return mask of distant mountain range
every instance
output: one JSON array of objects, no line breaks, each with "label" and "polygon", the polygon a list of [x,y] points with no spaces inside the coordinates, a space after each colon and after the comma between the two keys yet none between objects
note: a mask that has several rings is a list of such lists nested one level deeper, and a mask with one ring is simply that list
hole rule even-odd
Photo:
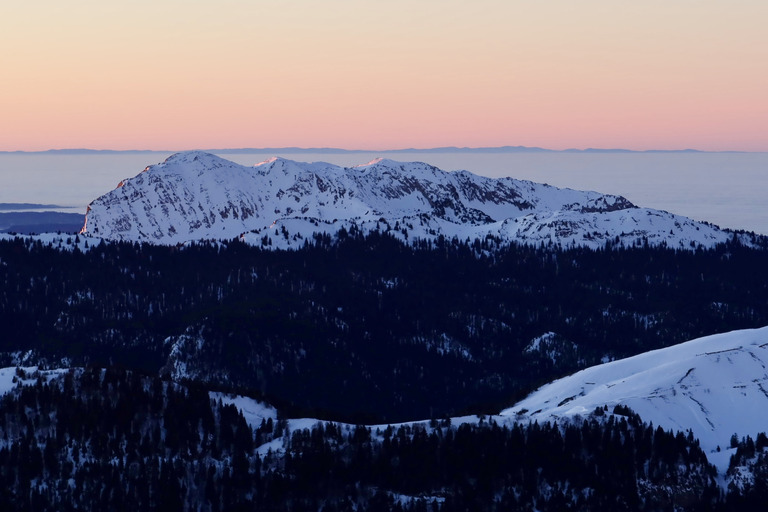
[{"label": "distant mountain range", "polygon": [[[402,153],[566,153],[745,153],[741,151],[706,151],[694,149],[680,149],[666,150],[662,149],[638,150],[619,148],[587,148],[583,149],[573,148],[561,150],[524,146],[466,147],[447,146],[431,148],[372,149],[350,149],[322,147],[318,148],[288,147],[252,148],[214,148],[201,150],[209,153],[224,154],[264,153],[272,154],[289,153],[297,154],[302,153],[316,154],[365,153],[395,154]],[[41,151],[0,151],[0,154],[60,154],[64,155],[97,154],[146,153],[169,153],[175,150],[123,150],[73,148],[69,149],[53,149]]]},{"label": "distant mountain range", "polygon": [[14,205],[6,203],[0,205],[0,233],[32,234],[57,232],[76,233],[82,226],[85,217],[81,214],[50,211],[28,211],[41,206],[55,206],[53,205],[43,205],[21,204],[18,209],[9,207],[4,212],[3,205]]},{"label": "distant mountain range", "polygon": [[377,159],[365,165],[347,168],[321,162],[305,163],[275,157],[250,168],[205,152],[195,151],[174,154],[161,164],[149,166],[134,178],[123,180],[116,189],[96,199],[89,205],[82,234],[114,240],[143,241],[160,244],[175,244],[198,240],[227,240],[238,237],[251,243],[274,247],[300,247],[317,234],[337,235],[350,230],[387,232],[401,239],[435,240],[441,237],[460,240],[491,239],[502,245],[513,243],[569,245],[601,247],[607,243],[665,245],[676,248],[710,246],[725,241],[734,235],[717,227],[663,211],[637,207],[623,197],[566,189],[510,178],[491,179],[464,171],[446,172],[428,164]]},{"label": "distant mountain range", "polygon": [[50,204],[23,203],[0,203],[0,212],[12,212],[32,210],[57,209],[68,208],[62,205]]}]

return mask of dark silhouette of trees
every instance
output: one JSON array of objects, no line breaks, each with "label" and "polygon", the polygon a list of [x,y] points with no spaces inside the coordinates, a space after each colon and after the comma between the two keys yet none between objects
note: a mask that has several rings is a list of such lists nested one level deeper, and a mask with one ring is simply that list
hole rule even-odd
[{"label": "dark silhouette of trees", "polygon": [[[118,365],[263,396],[288,414],[369,423],[498,411],[542,383],[605,359],[623,357],[717,332],[768,325],[768,252],[731,243],[709,250],[678,251],[647,247],[566,250],[523,246],[499,248],[493,238],[469,242],[443,239],[406,245],[381,232],[363,236],[351,229],[341,242],[320,235],[297,251],[271,251],[234,241],[224,244],[194,244],[180,248],[121,243],[92,244],[88,251],[61,251],[27,239],[0,241],[0,320],[5,328],[0,341],[0,366],[21,363],[54,366],[74,364]],[[534,349],[530,342],[550,331],[553,335]]]},{"label": "dark silhouette of trees", "polygon": [[[205,391],[114,368],[87,368],[70,370],[66,376],[24,375],[25,387],[15,389],[0,399],[0,505],[9,510],[310,510],[554,510],[701,510],[755,502],[764,489],[757,486],[721,498],[712,469],[693,437],[651,428],[630,411],[607,412],[567,424],[500,424],[491,416],[470,424],[453,425],[444,420],[377,428],[320,422],[311,428],[288,431],[282,421],[273,423],[273,432],[254,432],[236,408],[211,399]],[[279,434],[285,436],[266,454],[253,440],[258,437],[269,443]]]}]

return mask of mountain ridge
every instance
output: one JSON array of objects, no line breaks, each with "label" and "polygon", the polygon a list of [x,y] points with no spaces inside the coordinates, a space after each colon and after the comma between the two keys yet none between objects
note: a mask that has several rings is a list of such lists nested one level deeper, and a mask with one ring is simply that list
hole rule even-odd
[{"label": "mountain ridge", "polygon": [[608,243],[665,245],[678,248],[709,246],[726,241],[733,235],[714,226],[662,211],[638,207],[621,196],[566,189],[510,178],[487,178],[465,171],[446,172],[426,163],[377,159],[361,166],[344,167],[322,162],[305,163],[274,157],[249,168],[200,150],[174,154],[160,164],[152,165],[134,177],[121,181],[116,189],[90,202],[82,234],[108,239],[171,244],[207,239],[219,240],[240,237],[247,242],[277,247],[300,247],[316,233],[335,235],[343,229],[360,229],[364,232],[384,230],[405,238],[433,240],[441,236],[468,240],[494,238],[502,244],[517,243],[576,245],[598,248]]}]

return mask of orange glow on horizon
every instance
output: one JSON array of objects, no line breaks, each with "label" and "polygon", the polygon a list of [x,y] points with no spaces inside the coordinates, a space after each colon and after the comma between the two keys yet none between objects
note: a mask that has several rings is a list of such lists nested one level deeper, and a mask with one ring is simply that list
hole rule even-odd
[{"label": "orange glow on horizon", "polygon": [[369,149],[521,145],[560,149],[575,148],[680,149],[768,151],[768,33],[762,25],[768,17],[768,2],[749,0],[730,5],[712,0],[650,1],[634,4],[597,0],[576,3],[558,0],[539,5],[501,0],[392,2],[331,0],[325,3],[228,0],[220,3],[142,0],[125,5],[78,0],[64,4],[45,0],[30,7],[17,2],[0,21],[0,65],[4,71],[3,93],[0,97],[0,150],[37,150],[64,148],[176,150],[198,148],[272,147],[294,146]]}]

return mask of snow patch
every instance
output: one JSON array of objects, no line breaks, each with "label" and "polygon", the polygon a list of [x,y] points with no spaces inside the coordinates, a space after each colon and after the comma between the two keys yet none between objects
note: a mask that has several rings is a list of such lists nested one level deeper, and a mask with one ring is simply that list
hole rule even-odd
[{"label": "snow patch", "polygon": [[255,429],[261,426],[262,421],[266,421],[270,419],[277,420],[277,410],[270,405],[248,397],[243,396],[217,392],[208,392],[211,399],[215,401],[221,400],[222,404],[227,405],[234,405],[243,415],[248,425]]}]

